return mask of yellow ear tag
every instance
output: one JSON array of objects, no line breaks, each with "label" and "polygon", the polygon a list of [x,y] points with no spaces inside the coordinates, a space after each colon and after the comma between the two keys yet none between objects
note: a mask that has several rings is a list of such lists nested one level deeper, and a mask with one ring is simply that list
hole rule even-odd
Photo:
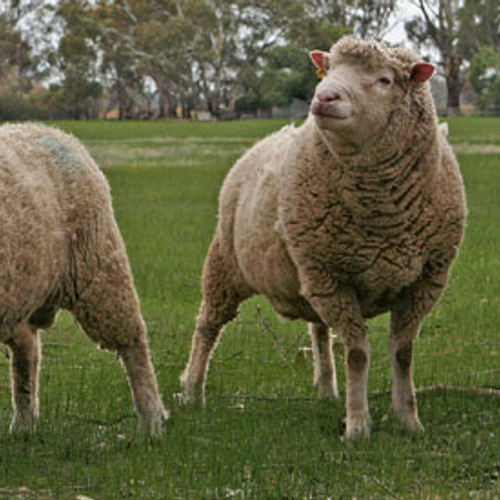
[{"label": "yellow ear tag", "polygon": [[326,71],[322,69],[318,68],[316,71],[316,75],[320,80],[323,79],[326,74]]}]

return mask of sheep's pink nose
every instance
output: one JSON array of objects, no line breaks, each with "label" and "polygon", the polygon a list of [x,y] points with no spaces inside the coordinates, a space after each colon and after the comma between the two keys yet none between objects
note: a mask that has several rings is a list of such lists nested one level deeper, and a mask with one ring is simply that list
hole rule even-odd
[{"label": "sheep's pink nose", "polygon": [[317,100],[321,103],[326,103],[333,102],[339,100],[340,100],[340,96],[337,92],[329,91],[322,91],[324,92],[319,92],[316,96]]}]

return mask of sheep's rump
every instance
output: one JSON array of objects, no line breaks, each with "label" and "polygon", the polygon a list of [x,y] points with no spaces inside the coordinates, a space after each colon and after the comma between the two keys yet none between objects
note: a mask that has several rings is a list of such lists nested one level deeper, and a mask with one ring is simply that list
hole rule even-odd
[{"label": "sheep's rump", "polygon": [[60,291],[63,277],[69,274],[71,263],[71,242],[86,230],[87,221],[95,219],[100,211],[108,205],[109,191],[106,180],[83,147],[76,139],[55,129],[41,125],[27,124],[23,125],[3,125],[0,129],[0,338],[4,339],[15,325],[35,312]]}]

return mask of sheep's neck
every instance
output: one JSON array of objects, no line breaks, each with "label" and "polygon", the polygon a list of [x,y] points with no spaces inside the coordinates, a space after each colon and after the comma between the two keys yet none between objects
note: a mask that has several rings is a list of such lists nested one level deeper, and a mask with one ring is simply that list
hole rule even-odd
[{"label": "sheep's neck", "polygon": [[[325,166],[328,170],[335,169],[349,183],[364,185],[368,188],[385,189],[401,184],[411,171],[417,168],[423,169],[428,166],[418,164],[418,160],[428,153],[431,149],[436,148],[436,127],[427,121],[415,127],[412,140],[407,142],[407,146],[402,146],[392,131],[388,131],[377,143],[359,150],[348,145],[345,147],[333,146],[322,132],[316,128],[312,122],[305,124],[313,127],[312,133],[315,155],[319,160],[319,166]],[[427,176],[433,172],[421,172]]]},{"label": "sheep's neck", "polygon": [[377,233],[385,238],[400,234],[412,226],[423,206],[423,197],[428,185],[432,184],[433,173],[428,170],[432,162],[421,161],[423,157],[433,151],[436,147],[435,139],[426,141],[415,141],[406,149],[392,150],[388,147],[384,150],[382,146],[359,154],[334,154],[324,142],[316,142],[319,168],[324,168],[336,174],[329,177],[333,185],[331,187],[338,192],[344,207],[358,227],[364,227],[369,233]]}]

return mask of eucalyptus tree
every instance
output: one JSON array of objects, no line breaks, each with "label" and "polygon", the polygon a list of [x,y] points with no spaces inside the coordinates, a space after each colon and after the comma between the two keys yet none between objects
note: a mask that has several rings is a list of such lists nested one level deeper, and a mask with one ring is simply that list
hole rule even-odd
[{"label": "eucalyptus tree", "polygon": [[460,115],[460,94],[464,81],[462,75],[464,56],[460,42],[461,27],[459,13],[464,5],[463,0],[414,0],[415,5],[420,8],[421,16],[408,21],[405,26],[409,38],[420,47],[427,47],[438,51],[440,59],[439,63],[446,80],[447,94],[447,115]]}]

